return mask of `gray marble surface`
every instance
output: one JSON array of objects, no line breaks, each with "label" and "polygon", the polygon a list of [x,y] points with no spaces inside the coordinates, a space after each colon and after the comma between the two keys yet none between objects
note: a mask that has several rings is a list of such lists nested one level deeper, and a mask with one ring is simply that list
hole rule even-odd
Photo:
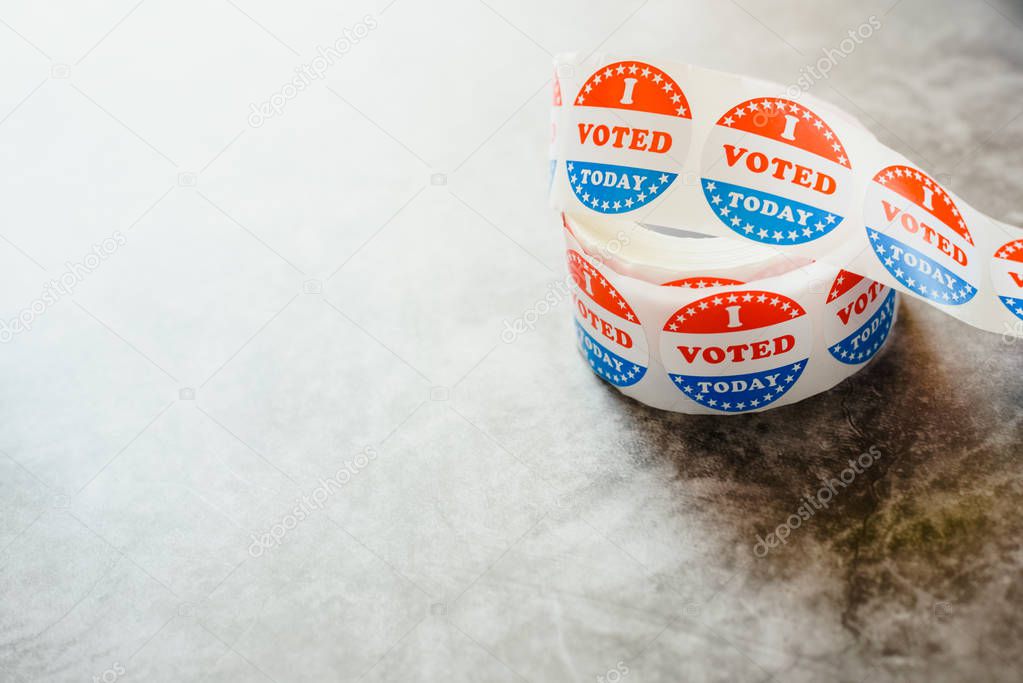
[{"label": "gray marble surface", "polygon": [[[561,236],[544,198],[551,52],[573,49],[641,50],[790,83],[873,14],[882,26],[813,86],[980,209],[1023,225],[1023,7],[1009,0],[844,2],[570,2],[449,0],[426,3],[123,0],[104,3],[5,3],[0,10],[0,145],[9,168],[0,184],[0,318],[24,317],[32,327],[0,337],[0,680],[279,681],[896,681],[1019,680],[1023,666],[1023,592],[1020,347],[907,300],[888,350],[854,379],[797,406],[729,419],[660,414],[622,397],[592,376],[573,350],[567,306],[556,307],[513,343],[501,342],[505,322],[527,314],[563,276]],[[759,558],[756,544],[852,458],[871,448],[882,455],[782,545]],[[336,59],[317,50],[354,35]],[[308,88],[283,88],[306,73]],[[69,283],[54,296],[49,280]]]}]

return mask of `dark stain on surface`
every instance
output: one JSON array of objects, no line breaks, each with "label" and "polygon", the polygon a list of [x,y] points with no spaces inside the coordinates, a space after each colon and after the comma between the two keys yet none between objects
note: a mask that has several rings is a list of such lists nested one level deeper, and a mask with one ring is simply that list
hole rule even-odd
[{"label": "dark stain on surface", "polygon": [[[889,347],[865,369],[831,390],[795,405],[755,414],[730,417],[677,415],[656,411],[619,396],[622,406],[641,427],[637,451],[657,462],[670,462],[682,492],[705,480],[726,485],[728,496],[700,499],[718,513],[724,533],[733,538],[736,556],[727,563],[740,568],[748,585],[768,587],[816,572],[841,572],[845,592],[839,597],[841,625],[865,646],[886,655],[921,654],[941,645],[930,633],[939,619],[943,625],[995,594],[1009,606],[996,608],[990,626],[1020,644],[1021,621],[1013,612],[1023,605],[1023,576],[1004,586],[994,581],[1017,570],[1023,494],[1021,474],[1020,357],[1023,343],[1009,344],[998,336],[966,328],[915,302],[904,303]],[[855,457],[873,447],[882,455],[780,546],[763,558],[753,558],[751,540],[774,531],[827,478],[836,476]],[[953,325],[954,349],[932,336],[933,331]]]}]

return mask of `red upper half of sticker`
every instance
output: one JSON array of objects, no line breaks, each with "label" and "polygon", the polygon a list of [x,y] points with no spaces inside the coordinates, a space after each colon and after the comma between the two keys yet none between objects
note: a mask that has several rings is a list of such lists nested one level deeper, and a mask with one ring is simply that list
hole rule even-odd
[{"label": "red upper half of sticker", "polygon": [[569,271],[575,283],[583,293],[608,312],[628,322],[636,323],[640,322],[634,311],[617,290],[590,262],[587,258],[573,250],[568,250]]},{"label": "red upper half of sticker", "polygon": [[935,181],[926,174],[912,167],[901,165],[893,165],[879,171],[872,180],[900,195],[934,217],[973,245],[972,237],[955,203],[946,191]]},{"label": "red upper half of sticker", "polygon": [[998,258],[1004,259],[1020,263],[1023,263],[1023,239],[1018,239],[1005,244],[999,248],[995,255]]},{"label": "red upper half of sticker", "polygon": [[847,167],[851,168],[844,146],[829,125],[809,109],[791,100],[780,98],[759,98],[745,101],[730,110],[718,120],[717,125],[727,127],[774,140],[798,148]]},{"label": "red upper half of sticker", "polygon": [[689,104],[685,95],[676,82],[662,70],[642,62],[624,61],[610,64],[595,72],[582,86],[575,100],[575,106],[603,107],[660,114],[680,118],[691,119]]},{"label": "red upper half of sticker", "polygon": [[686,333],[715,333],[738,332],[772,326],[805,315],[805,310],[797,302],[783,295],[761,290],[745,290],[712,295],[698,300],[678,310],[664,325],[664,331]]},{"label": "red upper half of sticker", "polygon": [[865,279],[863,276],[845,270],[841,270],[833,283],[826,302],[830,303],[843,295]]},{"label": "red upper half of sticker", "polygon": [[740,285],[745,284],[743,281],[734,279],[718,277],[690,277],[664,283],[662,286],[670,286],[697,289],[701,289],[709,287],[716,287],[732,285]]}]

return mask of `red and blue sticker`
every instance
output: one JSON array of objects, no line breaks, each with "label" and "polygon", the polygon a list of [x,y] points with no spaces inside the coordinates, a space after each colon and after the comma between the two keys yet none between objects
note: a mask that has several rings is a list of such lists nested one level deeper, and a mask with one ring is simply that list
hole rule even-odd
[{"label": "red and blue sticker", "polygon": [[935,303],[953,306],[965,304],[976,295],[980,272],[975,245],[969,230],[954,201],[932,178],[917,169],[903,165],[893,165],[880,170],[867,187],[864,210],[867,235],[876,258],[895,279],[908,290]]},{"label": "red and blue sticker", "polygon": [[833,282],[825,304],[825,332],[830,354],[839,362],[849,365],[858,365],[869,361],[881,348],[889,335],[894,320],[896,300],[895,291],[883,284],[842,269]]},{"label": "red and blue sticker", "polygon": [[588,258],[573,250],[567,252],[569,270],[573,283],[573,304],[578,344],[595,374],[617,387],[627,387],[638,383],[647,371],[649,360],[647,342],[640,320],[629,304]]},{"label": "red and blue sticker", "polygon": [[1023,320],[1023,239],[1018,239],[1004,244],[996,251],[992,266],[992,279],[999,299],[1006,308],[1019,319]]},{"label": "red and blue sticker", "polygon": [[718,293],[697,300],[679,309],[664,324],[660,342],[661,360],[676,388],[693,401],[717,411],[735,413],[759,409],[774,403],[797,383],[806,366],[812,344],[810,321],[802,306],[791,298],[772,292],[752,289]]},{"label": "red and blue sticker", "polygon": [[[578,200],[589,209],[602,214],[620,214],[635,210],[660,197],[675,180],[688,148],[691,135],[691,114],[686,96],[674,79],[659,68],[643,62],[624,61],[609,64],[592,74],[582,86],[573,102],[577,130],[564,132],[573,136],[578,156],[566,161],[567,174],[573,191]],[[613,164],[590,161],[585,157],[604,156],[610,152],[622,163]]]},{"label": "red and blue sticker", "polygon": [[791,100],[780,98],[760,98],[742,102],[721,116],[709,135],[702,162],[701,181],[706,202],[719,220],[738,235],[760,243],[776,245],[793,245],[807,243],[827,235],[841,223],[852,185],[852,171],[845,147],[828,124],[811,110]]}]

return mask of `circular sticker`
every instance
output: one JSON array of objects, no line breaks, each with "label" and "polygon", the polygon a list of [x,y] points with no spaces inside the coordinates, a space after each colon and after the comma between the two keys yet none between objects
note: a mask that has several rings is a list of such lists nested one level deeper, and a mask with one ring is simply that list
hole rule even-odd
[{"label": "circular sticker", "polygon": [[996,251],[992,266],[992,280],[1000,301],[1017,317],[1023,320],[1023,238],[1006,243]]},{"label": "circular sticker", "polygon": [[[565,162],[572,190],[580,202],[592,210],[604,214],[617,214],[636,210],[662,195],[675,179],[688,148],[691,135],[691,115],[687,98],[676,82],[662,70],[642,62],[618,62],[607,65],[594,73],[582,86],[574,102],[576,130],[567,132],[577,144],[576,157]],[[591,160],[598,157],[606,162],[610,156],[621,163],[598,163]]]},{"label": "circular sticker", "polygon": [[707,296],[681,308],[664,324],[660,344],[662,362],[675,386],[688,397],[700,404],[724,412],[741,412],[764,407],[776,401],[796,384],[806,366],[812,343],[810,321],[803,307],[788,297],[768,291],[741,290]]},{"label": "circular sticker", "polygon": [[837,360],[850,366],[867,362],[877,353],[889,335],[894,318],[896,297],[894,290],[883,284],[843,270],[837,276],[827,297],[825,330],[830,353]]},{"label": "circular sticker", "polygon": [[702,184],[706,201],[722,223],[741,236],[764,244],[789,245],[806,243],[827,235],[839,225],[850,199],[852,171],[844,146],[830,127],[811,110],[791,100],[780,98],[747,100],[729,110],[717,121],[708,138],[702,161]]},{"label": "circular sticker", "polygon": [[569,271],[573,282],[573,305],[578,343],[594,372],[616,387],[628,387],[640,381],[647,370],[649,356],[646,338],[639,319],[629,305],[616,289],[589,260],[574,250],[568,250]]},{"label": "circular sticker", "polygon": [[954,202],[938,184],[923,172],[907,166],[895,165],[883,169],[875,175],[866,192],[864,212],[867,234],[873,251],[880,262],[897,281],[915,294],[940,304],[961,305],[974,298],[980,274],[972,237]]}]

